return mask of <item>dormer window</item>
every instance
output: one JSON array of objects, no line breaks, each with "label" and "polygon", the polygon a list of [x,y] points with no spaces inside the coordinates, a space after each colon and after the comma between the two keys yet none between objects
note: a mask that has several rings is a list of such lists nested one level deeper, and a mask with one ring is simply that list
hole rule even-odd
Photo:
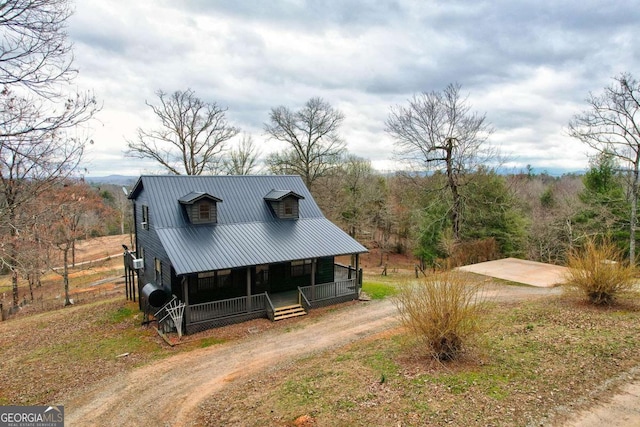
[{"label": "dormer window", "polygon": [[189,221],[193,224],[213,224],[217,223],[217,204],[222,201],[222,200],[207,193],[201,192],[192,192],[179,199],[179,203],[184,206]]},{"label": "dormer window", "polygon": [[304,199],[304,197],[292,191],[282,190],[271,190],[264,198],[269,204],[273,213],[279,218],[284,219],[299,219],[299,200]]},{"label": "dormer window", "polygon": [[292,217],[294,214],[294,207],[297,203],[297,199],[290,198],[286,198],[288,199],[283,200],[284,214],[287,217]]}]

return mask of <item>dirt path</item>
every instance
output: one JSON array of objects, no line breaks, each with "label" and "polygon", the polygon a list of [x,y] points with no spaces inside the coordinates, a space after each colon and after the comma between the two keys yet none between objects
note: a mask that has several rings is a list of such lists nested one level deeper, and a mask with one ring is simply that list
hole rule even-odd
[{"label": "dirt path", "polygon": [[250,377],[267,368],[309,354],[345,344],[395,326],[396,309],[390,301],[376,301],[353,306],[325,316],[313,323],[302,320],[292,324],[293,330],[273,330],[257,334],[241,341],[190,352],[172,357],[99,384],[91,389],[65,403],[65,417],[69,425],[95,426],[154,425],[188,426],[197,406],[203,399],[219,390],[227,383],[240,378]]},{"label": "dirt path", "polygon": [[[65,417],[69,425],[96,426],[148,425],[189,426],[199,403],[232,381],[256,376],[262,371],[314,353],[342,346],[352,342],[384,331],[397,326],[396,307],[388,300],[363,303],[347,307],[317,319],[302,319],[291,323],[291,328],[271,330],[256,334],[239,341],[177,355],[100,383],[80,392],[65,403]],[[489,294],[498,300],[515,300],[557,293],[557,290],[502,286],[491,288]]]}]

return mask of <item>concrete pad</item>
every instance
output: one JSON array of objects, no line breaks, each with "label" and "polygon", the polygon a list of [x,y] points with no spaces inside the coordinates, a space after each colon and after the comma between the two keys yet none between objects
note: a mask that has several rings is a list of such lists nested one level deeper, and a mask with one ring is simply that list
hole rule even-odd
[{"label": "concrete pad", "polygon": [[566,267],[512,258],[506,258],[504,259],[491,261],[460,267],[457,269],[483,275],[538,287],[552,287],[565,282],[565,275],[568,270]]}]

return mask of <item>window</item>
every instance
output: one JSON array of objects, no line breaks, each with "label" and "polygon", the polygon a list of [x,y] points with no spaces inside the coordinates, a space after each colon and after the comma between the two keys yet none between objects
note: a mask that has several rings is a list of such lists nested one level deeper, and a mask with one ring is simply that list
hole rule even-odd
[{"label": "window", "polygon": [[149,228],[149,215],[148,206],[143,204],[142,209],[142,228],[148,230]]},{"label": "window", "polygon": [[265,286],[268,284],[269,276],[269,265],[264,264],[266,265],[260,265],[256,266],[256,276],[255,280],[257,286]]},{"label": "window", "polygon": [[284,215],[288,217],[294,215],[294,200],[290,198],[286,198],[283,203],[284,207]]},{"label": "window", "polygon": [[219,270],[218,272],[217,270],[216,280],[216,284],[218,288],[222,288],[231,284],[231,270]]},{"label": "window", "polygon": [[203,202],[199,204],[199,220],[202,221],[209,221],[211,218],[211,205],[207,202]]},{"label": "window", "polygon": [[161,286],[162,286],[162,264],[160,259],[155,258],[155,279],[156,285]]},{"label": "window", "polygon": [[297,277],[311,274],[312,260],[309,259],[305,260],[291,261],[291,277]]},{"label": "window", "polygon": [[231,284],[231,270],[227,269],[228,270],[223,270],[200,273],[198,273],[198,291],[208,291],[223,288]]},{"label": "window", "polygon": [[200,291],[211,290],[215,289],[215,272],[207,272],[205,273],[198,273],[198,290]]}]

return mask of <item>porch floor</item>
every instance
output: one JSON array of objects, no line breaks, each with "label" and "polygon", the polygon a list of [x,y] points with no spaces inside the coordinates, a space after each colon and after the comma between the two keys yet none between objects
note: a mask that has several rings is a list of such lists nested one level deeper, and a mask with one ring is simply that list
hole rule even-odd
[{"label": "porch floor", "polygon": [[298,304],[298,290],[293,290],[291,291],[281,292],[270,294],[269,293],[269,297],[275,309],[276,308],[283,307]]}]

